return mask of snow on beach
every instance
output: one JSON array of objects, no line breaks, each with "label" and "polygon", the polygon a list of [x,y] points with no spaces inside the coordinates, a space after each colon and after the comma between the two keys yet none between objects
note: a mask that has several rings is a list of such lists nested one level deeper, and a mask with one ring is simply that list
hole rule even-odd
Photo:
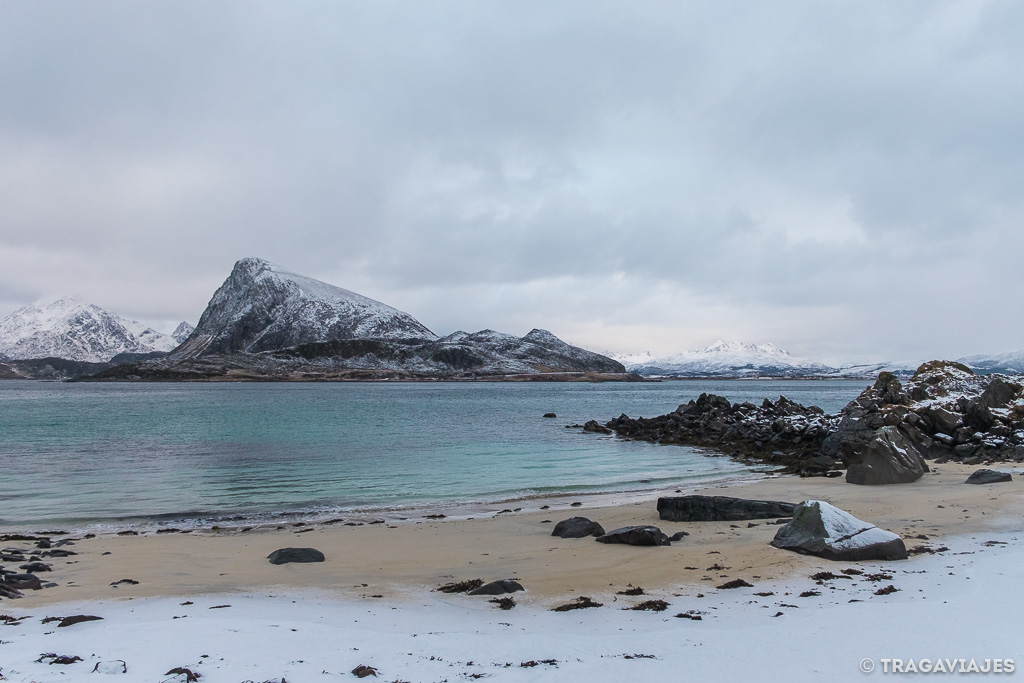
[{"label": "snow on beach", "polygon": [[[313,590],[102,600],[23,610],[7,600],[0,609],[21,621],[0,627],[0,672],[9,682],[91,680],[90,672],[127,668],[114,681],[184,681],[185,676],[164,674],[178,667],[200,674],[207,682],[353,680],[352,670],[362,665],[376,668],[379,680],[619,681],[656,677],[731,680],[859,680],[883,676],[883,660],[961,659],[986,669],[985,660],[1012,659],[1016,668],[1024,665],[1024,643],[1019,636],[1019,617],[1024,605],[1017,578],[1021,561],[1019,521],[1014,530],[943,539],[949,550],[917,556],[902,563],[820,563],[838,577],[817,582],[804,576],[768,583],[746,574],[753,588],[719,589],[711,571],[712,581],[639,597],[611,596],[601,608],[556,613],[526,593],[516,594],[518,607],[502,612],[482,597],[454,596],[410,588],[406,595],[385,600],[368,597],[341,600]],[[61,628],[42,618],[76,614],[100,615],[104,619]],[[623,609],[652,597],[671,604],[661,613]],[[70,665],[48,664],[47,653],[83,658]],[[864,659],[871,659],[872,674],[860,670]],[[673,616],[688,612],[702,617],[700,621]],[[898,589],[883,596],[875,593],[891,585]],[[863,574],[843,574],[841,569],[856,569]]]}]

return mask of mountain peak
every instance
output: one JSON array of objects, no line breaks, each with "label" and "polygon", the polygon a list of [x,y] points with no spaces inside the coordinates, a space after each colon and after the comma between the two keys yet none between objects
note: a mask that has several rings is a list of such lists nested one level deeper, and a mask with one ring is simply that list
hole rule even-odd
[{"label": "mountain peak", "polygon": [[16,311],[0,321],[0,352],[14,359],[54,357],[70,360],[90,362],[104,362],[121,353],[147,353],[155,351],[168,351],[176,345],[170,337],[154,331],[135,321],[122,318],[95,305],[82,302],[70,295],[42,299]]},{"label": "mountain peak", "polygon": [[171,334],[171,337],[179,344],[183,343],[191,334],[195,329],[195,327],[186,321],[181,321]]},{"label": "mountain peak", "polygon": [[214,294],[193,333],[188,347],[178,352],[190,356],[220,353],[269,351],[307,343],[347,339],[411,339],[436,340],[436,335],[408,314],[357,293],[299,274],[261,258],[249,257],[235,263],[230,275]]}]

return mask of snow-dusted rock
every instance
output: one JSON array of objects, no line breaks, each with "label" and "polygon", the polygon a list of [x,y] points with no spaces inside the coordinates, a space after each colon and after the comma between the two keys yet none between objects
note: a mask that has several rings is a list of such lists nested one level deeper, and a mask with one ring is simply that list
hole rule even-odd
[{"label": "snow-dusted rock", "polygon": [[43,300],[19,309],[0,321],[0,352],[13,359],[56,358],[93,363],[106,362],[120,353],[148,353],[169,351],[177,345],[173,338],[148,328],[140,323],[122,318],[97,306],[80,302],[70,296],[56,299]]},{"label": "snow-dusted rock", "polygon": [[800,504],[794,512],[792,521],[779,529],[770,545],[775,547],[818,556],[829,560],[848,561],[899,560],[908,558],[904,543],[897,534],[881,529],[823,501],[809,500]]},{"label": "snow-dusted rock", "polygon": [[181,321],[170,336],[179,344],[183,343],[191,334],[195,329],[195,327],[186,321]]}]

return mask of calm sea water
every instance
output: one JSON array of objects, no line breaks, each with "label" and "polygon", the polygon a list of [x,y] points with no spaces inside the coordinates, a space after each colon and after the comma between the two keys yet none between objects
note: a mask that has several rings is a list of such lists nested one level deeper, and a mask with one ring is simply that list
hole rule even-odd
[{"label": "calm sea water", "polygon": [[[564,425],[626,414],[645,417],[662,414],[707,390],[737,401],[785,396],[835,412],[864,388],[864,381],[748,381],[692,381],[636,384],[486,383],[176,384],[77,384],[0,381],[0,526],[16,528],[137,523],[146,520],[214,520],[241,514],[256,521],[284,513],[310,516],[489,503],[546,495],[652,490],[750,474],[748,469],[727,459],[708,457],[685,447],[664,447],[583,433]],[[557,420],[541,417],[555,411]]]}]

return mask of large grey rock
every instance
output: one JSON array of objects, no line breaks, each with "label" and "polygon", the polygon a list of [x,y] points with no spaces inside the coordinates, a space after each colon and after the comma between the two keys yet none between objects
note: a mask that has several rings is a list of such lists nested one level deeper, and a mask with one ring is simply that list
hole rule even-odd
[{"label": "large grey rock", "polygon": [[771,542],[771,546],[839,561],[907,560],[908,555],[902,539],[894,533],[881,529],[823,501],[809,500],[797,506],[791,522],[780,528]]},{"label": "large grey rock", "polygon": [[288,563],[301,563],[324,562],[325,558],[324,554],[320,551],[313,548],[284,548],[272,552],[268,557],[270,563],[276,565]]},{"label": "large grey rock", "polygon": [[668,538],[657,526],[642,525],[644,526],[632,526],[616,529],[596,538],[596,541],[609,544],[626,544],[640,546],[666,546],[671,544]]},{"label": "large grey rock", "polygon": [[577,516],[559,522],[555,526],[551,535],[563,538],[580,538],[590,536],[602,536],[605,532],[601,525],[586,518]]},{"label": "large grey rock", "polygon": [[874,485],[909,483],[918,480],[928,468],[922,456],[911,441],[894,426],[885,426],[875,431],[870,440],[859,448],[848,447],[840,452],[848,466],[846,481],[853,484]]},{"label": "large grey rock", "polygon": [[1015,398],[1020,390],[1019,386],[1006,381],[998,377],[994,377],[990,382],[978,400],[979,404],[986,408],[1004,408]]},{"label": "large grey rock", "polygon": [[491,582],[477,588],[469,592],[468,595],[500,595],[523,591],[525,590],[523,586],[515,580],[506,579]]},{"label": "large grey rock", "polygon": [[973,472],[964,483],[971,484],[983,484],[998,483],[1012,481],[1012,477],[1010,473],[996,471],[989,469],[980,469]]},{"label": "large grey rock", "polygon": [[686,522],[695,521],[733,521],[787,517],[792,515],[797,504],[775,501],[751,500],[722,496],[687,495],[675,497],[662,497],[658,499],[657,508],[661,520]]}]

